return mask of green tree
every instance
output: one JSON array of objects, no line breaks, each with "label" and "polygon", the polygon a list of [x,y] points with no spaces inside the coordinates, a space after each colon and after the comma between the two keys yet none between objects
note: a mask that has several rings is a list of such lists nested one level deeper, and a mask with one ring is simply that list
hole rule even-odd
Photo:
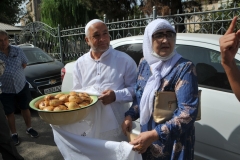
[{"label": "green tree", "polygon": [[137,0],[82,0],[42,0],[40,7],[41,13],[41,18],[43,22],[51,26],[56,26],[59,24],[64,27],[80,25],[81,24],[85,25],[85,23],[92,19],[97,18],[103,19],[103,15],[106,13],[107,19],[111,20],[121,19],[128,16],[139,15],[140,11],[137,5]]},{"label": "green tree", "polygon": [[[225,10],[221,12],[217,12],[211,13],[206,14],[206,16],[202,16],[205,18],[200,21],[209,21],[209,17],[213,19],[214,19],[215,22],[214,23],[208,23],[200,24],[200,28],[204,28],[205,32],[209,33],[218,34],[225,34],[225,33],[231,22],[232,21],[225,21],[223,20],[228,20],[234,18],[232,17],[237,16],[238,12],[235,12],[237,11],[230,9],[232,10]],[[239,7],[240,5],[240,0],[232,0],[231,2],[229,1],[224,2],[226,3],[221,3],[221,6],[217,9],[220,10],[232,8]],[[240,27],[240,23],[238,21],[235,28],[237,31]],[[220,22],[216,23],[219,19]],[[199,32],[198,30],[197,32]]]},{"label": "green tree", "polygon": [[[156,7],[157,15],[162,16],[172,15],[176,14],[180,14],[184,12],[183,8],[191,12],[193,11],[193,7],[198,8],[196,9],[201,10],[201,5],[199,0],[195,1],[188,1],[176,0],[142,0],[141,3],[142,3],[142,7],[141,8],[143,12],[149,16],[152,15],[153,6],[155,6]],[[177,32],[181,32],[185,30],[185,26],[183,25],[178,25],[176,28]],[[178,23],[184,23],[183,21],[179,21]],[[184,19],[184,17],[181,18]]]},{"label": "green tree", "polygon": [[83,4],[88,8],[93,8],[97,11],[96,13],[99,17],[103,18],[104,13],[105,14],[107,15],[107,19],[112,20],[112,19],[116,20],[117,19],[121,19],[124,17],[131,16],[139,14],[138,5],[138,0],[96,0],[82,0]]},{"label": "green tree", "polygon": [[26,0],[1,0],[0,3],[0,22],[13,25],[18,22],[21,15],[18,13],[21,11],[21,7],[19,6]]},{"label": "green tree", "polygon": [[98,18],[98,17],[95,10],[91,10],[86,8],[80,1],[76,0],[70,0],[72,1],[64,0],[42,0],[41,5],[40,3],[41,17],[42,22],[43,22],[51,26],[52,27],[56,27],[59,23],[62,27],[66,27],[73,26],[71,27],[77,26],[82,24],[84,25],[89,19]]}]

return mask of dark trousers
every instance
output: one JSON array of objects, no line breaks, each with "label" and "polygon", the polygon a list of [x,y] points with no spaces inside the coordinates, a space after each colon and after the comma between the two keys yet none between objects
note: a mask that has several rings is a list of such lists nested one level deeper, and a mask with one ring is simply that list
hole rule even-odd
[{"label": "dark trousers", "polygon": [[4,112],[2,103],[0,101],[0,152],[2,155],[3,160],[22,160],[24,159],[18,152],[10,135],[10,131],[8,125],[6,117]]}]

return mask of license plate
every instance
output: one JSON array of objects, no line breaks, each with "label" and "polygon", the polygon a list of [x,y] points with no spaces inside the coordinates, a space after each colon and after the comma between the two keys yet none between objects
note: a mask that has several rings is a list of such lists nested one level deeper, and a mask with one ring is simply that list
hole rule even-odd
[{"label": "license plate", "polygon": [[61,91],[61,85],[59,86],[52,87],[50,88],[44,89],[44,94],[49,94],[54,92],[58,92]]}]

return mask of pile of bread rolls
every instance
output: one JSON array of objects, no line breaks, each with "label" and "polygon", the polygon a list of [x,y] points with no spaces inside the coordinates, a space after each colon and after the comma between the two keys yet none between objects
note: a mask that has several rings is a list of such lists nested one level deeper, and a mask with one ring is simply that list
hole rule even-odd
[{"label": "pile of bread rolls", "polygon": [[47,95],[41,100],[35,103],[35,107],[41,110],[48,111],[57,111],[72,110],[81,108],[87,106],[92,103],[92,98],[86,93],[78,93],[73,91],[68,94],[61,93],[54,95],[50,95],[52,94]]}]

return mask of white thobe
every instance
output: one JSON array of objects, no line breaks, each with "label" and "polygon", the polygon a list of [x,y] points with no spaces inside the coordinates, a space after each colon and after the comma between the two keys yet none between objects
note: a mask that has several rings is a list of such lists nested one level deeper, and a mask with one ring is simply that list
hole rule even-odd
[{"label": "white thobe", "polygon": [[[132,58],[125,53],[115,50],[110,46],[108,50],[101,55],[100,59],[95,60],[90,56],[91,50],[76,61],[73,76],[73,90],[77,91],[80,90],[84,90],[89,93],[93,90],[99,94],[108,89],[114,90],[116,97],[116,101],[110,104],[105,106],[99,101],[91,108],[91,113],[83,120],[76,123],[63,126],[52,126],[55,141],[58,147],[65,159],[74,159],[72,158],[73,153],[79,157],[87,159],[94,159],[92,155],[101,159],[103,158],[107,159],[113,155],[121,155],[120,158],[124,155],[126,159],[136,157],[133,159],[141,159],[141,156],[131,150],[132,146],[130,144],[121,142],[128,139],[122,134],[121,125],[124,119],[124,114],[127,109],[128,111],[129,104],[132,100],[134,95],[134,88],[136,80],[137,70],[136,64]],[[94,151],[85,153],[84,148],[87,137],[88,146]],[[98,152],[99,148],[103,148],[105,157],[102,157],[103,151]],[[73,147],[73,143],[79,144]],[[67,151],[66,147],[71,149]],[[114,148],[118,148],[118,150],[114,150]],[[124,147],[126,151],[122,151]],[[75,139],[71,138],[68,137],[75,137]]]}]

